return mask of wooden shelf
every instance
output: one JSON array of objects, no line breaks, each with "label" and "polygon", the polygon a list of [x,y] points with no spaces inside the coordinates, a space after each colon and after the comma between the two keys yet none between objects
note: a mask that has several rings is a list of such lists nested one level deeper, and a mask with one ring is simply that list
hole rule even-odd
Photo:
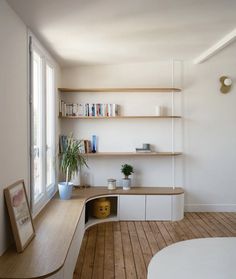
[{"label": "wooden shelf", "polygon": [[85,225],[85,229],[89,228],[91,226],[101,223],[107,222],[118,221],[118,217],[117,214],[111,214],[110,216],[105,219],[99,219],[91,217],[89,219],[86,223]]},{"label": "wooden shelf", "polygon": [[64,119],[148,119],[152,118],[163,119],[178,119],[182,117],[180,116],[157,116],[153,115],[145,116],[140,116],[136,115],[138,116],[113,116],[115,117],[108,116],[102,117],[104,116],[59,116],[59,118]]},{"label": "wooden shelf", "polygon": [[58,91],[68,93],[76,92],[79,93],[89,93],[100,92],[107,93],[118,92],[123,93],[132,92],[136,93],[141,92],[157,92],[161,93],[174,92],[181,92],[181,89],[179,88],[172,88],[167,87],[165,88],[58,88]]},{"label": "wooden shelf", "polygon": [[182,155],[182,152],[99,152],[97,153],[86,153],[85,155],[89,157],[98,157],[115,156],[173,156]]}]

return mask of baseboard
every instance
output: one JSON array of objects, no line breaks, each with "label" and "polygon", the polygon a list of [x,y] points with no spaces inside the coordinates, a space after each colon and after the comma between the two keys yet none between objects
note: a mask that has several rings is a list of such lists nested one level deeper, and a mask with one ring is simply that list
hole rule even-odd
[{"label": "baseboard", "polygon": [[236,212],[236,204],[186,204],[185,207],[185,212]]}]

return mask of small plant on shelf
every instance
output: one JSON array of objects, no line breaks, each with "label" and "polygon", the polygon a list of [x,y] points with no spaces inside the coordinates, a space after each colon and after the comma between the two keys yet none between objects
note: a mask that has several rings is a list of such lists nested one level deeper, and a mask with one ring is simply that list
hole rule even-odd
[{"label": "small plant on shelf", "polygon": [[123,189],[125,190],[129,190],[131,185],[131,179],[129,177],[133,172],[134,174],[133,166],[126,164],[125,164],[121,166],[121,171],[124,175],[125,176],[122,181],[123,183]]},{"label": "small plant on shelf", "polygon": [[63,182],[59,182],[59,189],[60,197],[63,199],[69,199],[71,196],[72,189],[73,185],[70,181],[73,176],[73,175],[77,174],[80,169],[84,166],[88,167],[87,162],[85,157],[80,151],[81,141],[75,140],[71,134],[67,139],[66,146],[65,150],[61,153],[60,167],[61,171],[65,176],[67,181]]}]

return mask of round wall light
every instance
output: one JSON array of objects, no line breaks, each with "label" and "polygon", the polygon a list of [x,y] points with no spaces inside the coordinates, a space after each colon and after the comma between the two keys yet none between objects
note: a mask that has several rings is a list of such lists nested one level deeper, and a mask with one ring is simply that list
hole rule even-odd
[{"label": "round wall light", "polygon": [[220,91],[225,94],[229,92],[231,88],[232,84],[232,82],[231,78],[230,78],[226,76],[221,76],[223,77],[220,77],[221,86]]}]

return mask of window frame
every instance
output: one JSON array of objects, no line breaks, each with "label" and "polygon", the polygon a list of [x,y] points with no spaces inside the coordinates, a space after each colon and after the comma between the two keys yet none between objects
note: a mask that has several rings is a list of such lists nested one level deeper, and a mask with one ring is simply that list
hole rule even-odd
[{"label": "window frame", "polygon": [[[29,71],[28,69],[29,77],[29,132],[30,154],[30,175],[29,179],[30,183],[30,205],[32,214],[34,217],[39,213],[55,194],[57,191],[57,187],[56,146],[56,133],[57,129],[56,116],[56,103],[57,99],[56,94],[57,90],[56,85],[57,79],[57,75],[56,77],[58,67],[57,64],[51,56],[47,51],[41,44],[30,30],[28,30],[28,49]],[[33,60],[33,53],[35,51],[39,55],[42,60],[42,120],[43,124],[42,135],[42,188],[43,192],[40,195],[38,199],[34,200],[34,145],[33,138],[34,134],[33,123]],[[47,144],[46,126],[47,128],[46,116],[47,102],[46,104],[47,95],[47,65],[52,68],[54,74],[53,77],[53,89],[54,93],[52,113],[53,115],[53,146],[52,146],[54,162],[54,183],[47,187],[46,183],[47,177]]]}]

